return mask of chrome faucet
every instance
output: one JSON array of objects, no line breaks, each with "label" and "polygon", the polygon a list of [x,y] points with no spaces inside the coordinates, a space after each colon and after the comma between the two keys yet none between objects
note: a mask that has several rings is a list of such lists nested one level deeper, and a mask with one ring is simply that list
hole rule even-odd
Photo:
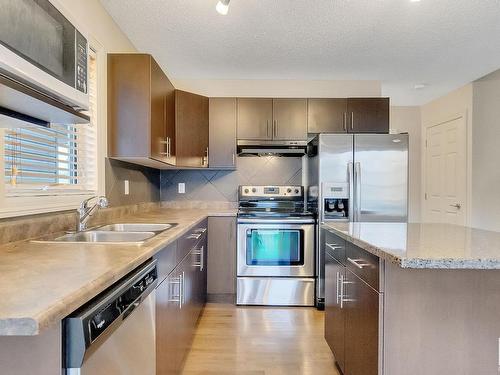
[{"label": "chrome faucet", "polygon": [[[108,201],[106,197],[102,196],[94,196],[84,200],[80,205],[80,206],[77,210],[77,231],[82,231],[86,230],[88,221],[93,214],[100,208],[104,208],[108,207]],[[89,207],[89,202],[94,199],[97,199],[96,203]]]}]

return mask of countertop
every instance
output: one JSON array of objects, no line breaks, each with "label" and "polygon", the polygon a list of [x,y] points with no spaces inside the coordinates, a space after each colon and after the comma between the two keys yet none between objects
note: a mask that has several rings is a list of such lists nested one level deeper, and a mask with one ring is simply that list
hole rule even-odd
[{"label": "countertop", "polygon": [[366,250],[371,253],[398,265],[403,268],[426,269],[481,269],[485,270],[500,269],[500,232],[489,231],[456,225],[432,223],[366,223],[362,222],[354,223],[328,223],[323,226],[348,241]]},{"label": "countertop", "polygon": [[146,212],[118,218],[115,222],[174,222],[179,224],[140,245],[40,243],[25,241],[7,244],[0,247],[0,335],[37,335],[46,328],[54,324],[107,288],[169,244],[177,239],[194,226],[209,216],[236,216],[236,210],[212,209],[203,210],[185,209],[158,209]]}]

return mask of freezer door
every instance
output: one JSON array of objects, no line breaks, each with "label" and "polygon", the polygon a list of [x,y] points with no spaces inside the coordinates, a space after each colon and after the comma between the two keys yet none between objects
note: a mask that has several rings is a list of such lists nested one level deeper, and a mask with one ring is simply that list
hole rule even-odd
[{"label": "freezer door", "polygon": [[351,184],[350,169],[352,169],[353,157],[353,134],[321,134],[319,137],[319,178],[320,198],[318,202],[318,206],[320,214],[320,222],[324,221],[323,212],[323,199],[325,195],[323,189],[324,183],[346,183],[350,188]]},{"label": "freezer door", "polygon": [[379,134],[354,135],[354,221],[373,222],[399,222],[407,220],[408,181],[408,134],[393,135]]}]

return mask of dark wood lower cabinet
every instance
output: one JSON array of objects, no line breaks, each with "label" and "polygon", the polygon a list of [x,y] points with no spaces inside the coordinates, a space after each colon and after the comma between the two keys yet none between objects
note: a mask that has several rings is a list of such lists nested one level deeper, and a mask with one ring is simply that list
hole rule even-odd
[{"label": "dark wood lower cabinet", "polygon": [[378,371],[379,307],[379,293],[350,271],[346,269],[346,284],[344,285],[345,327],[345,375],[377,375]]},{"label": "dark wood lower cabinet", "polygon": [[[158,375],[180,374],[185,360],[190,348],[195,331],[197,322],[206,301],[206,281],[207,277],[206,270],[206,234],[203,233],[200,239],[184,257],[169,275],[156,288],[156,354],[157,358],[156,371]],[[185,254],[182,249],[177,249],[178,253]],[[164,251],[172,250],[168,248]]]},{"label": "dark wood lower cabinet", "polygon": [[[327,251],[325,255],[325,338],[333,353],[338,366],[344,375],[379,375],[379,308],[382,302],[383,294],[353,272],[347,267],[336,259]],[[372,272],[377,272],[378,279],[378,268],[374,268]]]}]

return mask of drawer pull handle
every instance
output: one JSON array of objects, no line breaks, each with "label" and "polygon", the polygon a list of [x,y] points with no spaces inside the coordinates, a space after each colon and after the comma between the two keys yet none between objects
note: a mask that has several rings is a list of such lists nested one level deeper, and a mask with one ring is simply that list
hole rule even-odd
[{"label": "drawer pull handle", "polygon": [[203,233],[196,234],[192,233],[194,234],[190,234],[190,235],[186,237],[189,239],[196,239],[196,240],[200,238],[201,237]]},{"label": "drawer pull handle", "polygon": [[348,261],[354,265],[359,269],[364,269],[362,268],[367,267],[371,265],[368,263],[358,263],[364,261],[361,259],[355,259],[347,258]]},{"label": "drawer pull handle", "polygon": [[344,248],[342,246],[338,246],[338,245],[334,243],[332,244],[326,243],[326,246],[335,251],[335,250],[339,250]]}]

